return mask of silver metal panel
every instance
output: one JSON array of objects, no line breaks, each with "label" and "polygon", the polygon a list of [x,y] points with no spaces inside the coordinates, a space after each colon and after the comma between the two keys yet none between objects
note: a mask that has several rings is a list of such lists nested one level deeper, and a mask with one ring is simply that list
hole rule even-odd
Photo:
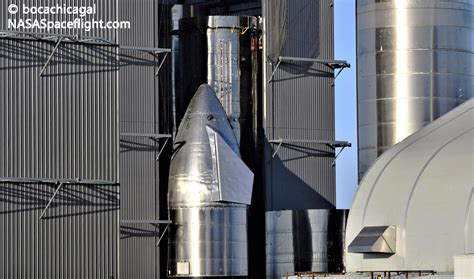
[{"label": "silver metal panel", "polygon": [[[171,218],[176,224],[174,228],[170,231],[169,253],[169,276],[176,277],[182,276],[187,277],[224,276],[246,276],[248,272],[247,229],[247,207],[235,205],[230,207],[196,207],[171,209]],[[189,274],[181,274],[178,272],[179,262],[185,262],[189,263]]]},{"label": "silver metal panel", "polygon": [[474,80],[474,36],[473,1],[371,1],[358,1],[357,10],[357,58],[358,96],[359,180],[378,156],[395,144],[473,96]]},{"label": "silver metal panel", "polygon": [[[209,276],[244,276],[248,275],[247,246],[247,206],[242,204],[227,202],[215,202],[220,199],[219,192],[218,150],[215,154],[214,161],[208,132],[219,133],[217,140],[221,139],[224,143],[227,150],[226,154],[240,157],[239,149],[236,138],[228,121],[226,113],[212,88],[206,84],[202,84],[199,88],[190,103],[178,130],[174,146],[173,156],[171,160],[169,180],[169,206],[172,220],[175,225],[171,227],[169,239],[168,274],[173,277],[186,276],[198,277]],[[184,275],[178,272],[178,263],[188,262],[190,267],[189,275]],[[232,168],[226,168],[219,174],[235,178]]]},{"label": "silver metal panel", "polygon": [[344,271],[344,263],[343,258],[345,225],[347,212],[346,210],[322,210],[307,210],[295,211],[287,210],[266,212],[266,232],[267,278],[279,278],[284,277],[286,272],[303,272],[307,271],[324,272],[340,272]]},{"label": "silver metal panel", "polygon": [[[334,89],[331,85],[335,72],[330,68],[317,62],[300,62],[282,63],[275,72],[272,81],[268,83],[274,66],[265,58],[264,65],[264,90],[263,103],[265,136],[267,140],[281,138],[335,141],[335,132]],[[335,168],[331,166],[334,159],[334,149],[313,143],[305,143],[281,147],[276,158],[271,157],[278,145],[266,144],[265,158],[266,190],[266,210],[290,209],[333,208],[336,200]],[[288,7],[287,38],[280,56],[301,57],[329,60],[334,60],[333,23],[333,12],[332,1],[304,1],[280,0],[287,2],[284,6]],[[281,17],[281,11],[273,11],[274,0],[263,1],[264,30],[265,40],[263,57],[266,57],[273,41],[267,34],[274,34],[270,25],[273,17]]]},{"label": "silver metal panel", "polygon": [[217,177],[214,172],[210,143],[206,128],[208,126],[214,130],[218,131],[233,152],[240,155],[239,148],[225,113],[214,92],[208,85],[201,85],[193,98],[181,123],[174,145],[174,152],[170,168],[169,185],[169,204],[171,208],[195,206],[213,205],[212,194],[219,192]]},{"label": "silver metal panel", "polygon": [[239,155],[234,152],[220,135],[218,132],[207,126],[206,128],[209,138],[211,149],[214,172],[217,176],[219,187],[218,194],[218,198],[213,197],[213,201],[219,201],[239,203],[249,205],[251,204],[252,196],[253,181],[254,175],[241,159]]},{"label": "silver metal panel", "polygon": [[353,241],[349,244],[348,248],[348,252],[353,253],[375,253],[392,254],[396,253],[396,226],[367,226],[362,229]]}]

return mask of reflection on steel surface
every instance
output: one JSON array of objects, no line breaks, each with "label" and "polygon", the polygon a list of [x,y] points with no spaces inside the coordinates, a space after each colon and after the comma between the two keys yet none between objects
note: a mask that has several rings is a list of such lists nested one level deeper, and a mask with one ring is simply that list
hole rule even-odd
[{"label": "reflection on steel surface", "polygon": [[211,87],[207,85],[201,85],[192,100],[178,130],[174,147],[174,152],[170,166],[169,187],[169,204],[171,219],[176,226],[170,231],[169,246],[169,276],[199,277],[206,276],[246,276],[248,272],[247,251],[247,209],[251,199],[253,174],[241,160],[238,145],[224,110]]},{"label": "reflection on steel surface", "polygon": [[297,211],[286,210],[280,211],[271,211],[266,213],[266,244],[267,266],[267,278],[282,278],[286,273],[295,272],[305,272],[309,271],[322,272],[344,272],[344,249],[345,229],[348,210],[340,210],[312,209]]},{"label": "reflection on steel surface", "polygon": [[357,7],[357,57],[359,160],[359,180],[376,158],[389,148],[466,100],[473,97],[474,79],[474,26],[472,1],[446,1],[442,0],[424,1],[399,0],[395,1],[359,0]]}]

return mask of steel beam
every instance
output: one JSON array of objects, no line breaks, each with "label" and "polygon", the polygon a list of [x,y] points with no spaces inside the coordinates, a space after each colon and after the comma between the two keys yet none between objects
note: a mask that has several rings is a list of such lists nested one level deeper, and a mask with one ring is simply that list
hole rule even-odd
[{"label": "steel beam", "polygon": [[165,55],[162,60],[156,72],[155,71],[155,76],[158,76],[161,69],[164,63],[165,62],[169,52],[166,52]]},{"label": "steel beam", "polygon": [[171,224],[167,224],[161,235],[158,240],[155,246],[157,246],[155,247],[159,246],[160,243],[165,234],[168,229],[170,225]]},{"label": "steel beam", "polygon": [[59,184],[53,195],[50,199],[46,206],[42,212],[39,218],[39,219],[43,219],[43,217],[45,214],[47,210],[58,193],[61,188],[64,184],[65,183],[59,183]]},{"label": "steel beam", "polygon": [[170,220],[120,220],[120,223],[127,224],[172,224],[172,221]]},{"label": "steel beam", "polygon": [[159,161],[160,156],[162,153],[164,149],[170,138],[168,138],[170,137],[166,138],[165,142],[161,148],[156,158],[156,161]]},{"label": "steel beam", "polygon": [[120,136],[140,137],[146,137],[159,139],[162,138],[170,138],[173,136],[170,134],[161,134],[143,133],[120,133]]},{"label": "steel beam", "polygon": [[59,47],[62,41],[62,37],[58,37],[57,42],[49,57],[48,58],[39,75],[42,76],[44,72],[50,61]]}]

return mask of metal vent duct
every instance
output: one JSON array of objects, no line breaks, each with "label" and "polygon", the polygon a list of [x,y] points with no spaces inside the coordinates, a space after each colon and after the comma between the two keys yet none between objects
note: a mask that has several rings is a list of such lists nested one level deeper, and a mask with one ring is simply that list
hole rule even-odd
[{"label": "metal vent duct", "polygon": [[396,226],[371,226],[369,227],[364,227],[361,231],[348,247],[348,252],[355,253],[383,253],[394,254],[396,251]]}]

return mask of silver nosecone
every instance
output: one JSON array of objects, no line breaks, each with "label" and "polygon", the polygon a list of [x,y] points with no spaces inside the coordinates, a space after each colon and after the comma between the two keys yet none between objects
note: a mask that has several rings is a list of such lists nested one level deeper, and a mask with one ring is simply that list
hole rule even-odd
[{"label": "silver nosecone", "polygon": [[251,200],[253,180],[253,174],[243,162],[240,157],[238,144],[224,110],[212,88],[204,83],[199,88],[190,103],[178,130],[174,146],[174,151],[170,166],[169,185],[169,208],[174,227],[170,230],[168,260],[169,275],[177,277],[238,276],[248,276],[247,233],[247,210]]}]

